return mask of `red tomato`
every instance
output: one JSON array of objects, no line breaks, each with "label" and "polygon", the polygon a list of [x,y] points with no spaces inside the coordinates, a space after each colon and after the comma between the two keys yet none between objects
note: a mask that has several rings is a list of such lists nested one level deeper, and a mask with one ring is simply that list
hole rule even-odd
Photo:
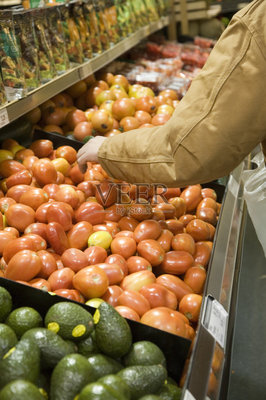
[{"label": "red tomato", "polygon": [[8,209],[5,214],[7,223],[10,226],[14,227],[20,231],[21,233],[25,230],[27,226],[33,223],[35,219],[35,214],[34,210],[30,207],[26,205],[22,204],[12,204]]},{"label": "red tomato", "polygon": [[186,211],[189,212],[194,211],[197,207],[201,200],[202,200],[201,189],[200,185],[193,185],[189,186],[184,190],[182,192],[180,196],[180,197],[184,199],[186,204]]},{"label": "red tomato", "polygon": [[124,257],[119,254],[111,254],[106,258],[105,262],[111,264],[115,264],[119,265],[122,269],[124,273],[124,276],[128,275],[128,266],[127,262]]},{"label": "red tomato", "polygon": [[45,279],[49,278],[49,277],[53,272],[57,270],[57,265],[55,259],[52,254],[45,250],[41,250],[37,252],[37,253],[41,260],[42,264],[42,266],[40,271],[38,274],[39,277]]},{"label": "red tomato", "polygon": [[46,280],[41,278],[36,278],[34,279],[29,281],[29,283],[31,286],[41,290],[46,291],[46,292],[51,291],[51,287],[50,283]]},{"label": "red tomato", "polygon": [[31,224],[25,229],[24,233],[25,235],[30,234],[35,234],[40,236],[46,241],[47,241],[46,226],[46,225],[47,224],[38,222],[36,223]]},{"label": "red tomato", "polygon": [[137,248],[138,254],[149,261],[152,266],[157,266],[161,264],[164,258],[165,254],[164,250],[156,240],[148,239],[147,240],[143,240],[138,244]]},{"label": "red tomato", "polygon": [[36,211],[35,216],[36,220],[41,223],[47,223],[47,211],[51,204],[52,204],[53,200],[49,200],[49,202],[44,203],[39,206]]},{"label": "red tomato", "polygon": [[198,294],[200,294],[203,292],[204,286],[206,279],[206,271],[204,267],[202,266],[193,266],[186,271],[184,278],[184,282],[191,287],[194,292]]},{"label": "red tomato", "polygon": [[25,158],[30,156],[34,156],[34,152],[32,150],[28,149],[24,149],[17,151],[15,154],[15,159],[20,162],[23,162]]},{"label": "red tomato", "polygon": [[30,185],[30,184],[32,180],[32,176],[28,170],[22,170],[10,176],[6,179],[6,183],[7,189],[11,188],[13,186],[21,184]]},{"label": "red tomato", "polygon": [[157,240],[160,245],[165,252],[168,252],[171,248],[171,241],[172,243],[173,234],[170,230],[166,229],[163,229],[161,234]]},{"label": "red tomato", "polygon": [[171,251],[167,253],[166,254],[163,261],[161,265],[161,268],[164,273],[168,273],[178,275],[185,273],[187,269],[191,267],[194,263],[194,260],[191,254],[185,251]]},{"label": "red tomato", "polygon": [[61,225],[64,230],[65,231],[69,231],[72,227],[72,217],[71,213],[68,208],[67,208],[65,203],[61,202],[52,202],[48,208],[47,209],[46,218],[47,216],[47,221],[48,223],[52,222],[56,222]]},{"label": "red tomato", "polygon": [[197,242],[196,245],[194,257],[195,261],[195,263],[199,264],[205,267],[207,266],[211,255],[211,249],[207,243],[205,242]]},{"label": "red tomato", "polygon": [[210,229],[208,225],[203,221],[199,219],[195,219],[188,223],[188,224],[186,227],[186,232],[192,236],[195,241],[200,241],[209,240],[210,236]]},{"label": "red tomato", "polygon": [[31,233],[27,233],[29,234],[25,234],[24,237],[28,237],[32,240],[33,244],[33,250],[37,252],[37,251],[44,250],[46,249],[47,245],[46,241],[42,237],[37,234]]},{"label": "red tomato", "polygon": [[199,317],[201,306],[202,300],[202,296],[197,294],[192,293],[184,296],[181,300],[179,304],[179,311],[185,315],[191,322],[197,322]]},{"label": "red tomato", "polygon": [[139,322],[140,322],[140,318],[136,311],[135,311],[131,308],[126,306],[122,306],[120,305],[115,307],[116,311],[124,318],[125,318]]},{"label": "red tomato", "polygon": [[56,222],[52,222],[47,224],[47,235],[48,241],[50,245],[54,250],[56,253],[61,255],[69,246],[68,239],[64,231],[64,230],[60,224]]},{"label": "red tomato", "polygon": [[39,206],[48,201],[48,196],[46,192],[45,193],[43,189],[37,188],[31,187],[33,188],[29,188],[29,190],[21,195],[19,202],[28,206],[36,210]]},{"label": "red tomato", "polygon": [[203,198],[207,198],[206,197],[214,199],[216,202],[217,198],[217,195],[215,191],[213,189],[209,188],[204,188],[201,190],[201,194]]},{"label": "red tomato", "polygon": [[181,319],[176,318],[171,312],[171,310],[165,307],[160,307],[158,308],[154,308],[145,313],[142,317],[140,322],[144,324],[148,325],[161,330],[184,337],[186,337],[186,329],[184,321],[180,318]]},{"label": "red tomato", "polygon": [[76,222],[85,221],[89,222],[93,225],[101,224],[103,223],[105,219],[105,215],[103,207],[98,203],[96,202],[86,202],[82,204],[81,204],[77,210],[76,209],[75,216]]},{"label": "red tomato", "polygon": [[81,269],[87,266],[88,266],[88,261],[86,256],[83,251],[80,250],[75,248],[70,248],[66,250],[65,250],[61,257],[62,262],[65,268],[66,267],[71,268],[74,272],[78,272]]},{"label": "red tomato", "polygon": [[75,289],[79,290],[86,299],[94,298],[96,297],[100,297],[106,292],[109,283],[108,278],[106,272],[97,266],[90,266],[84,268],[78,272],[76,274],[73,278],[73,285]]},{"label": "red tomato", "polygon": [[129,237],[116,237],[118,238],[114,238],[111,244],[111,249],[112,253],[116,253],[121,255],[126,259],[135,254],[137,246],[135,240]]},{"label": "red tomato", "polygon": [[22,163],[25,168],[31,172],[32,172],[32,169],[33,165],[38,159],[37,157],[32,155],[33,156],[28,156],[24,159]]},{"label": "red tomato", "polygon": [[118,197],[118,193],[117,188],[114,184],[107,181],[105,181],[95,186],[96,187],[95,196],[98,203],[105,207],[108,207],[117,202]]},{"label": "red tomato", "polygon": [[84,251],[84,253],[88,261],[88,265],[94,265],[100,263],[104,263],[107,257],[107,251],[103,248],[99,246],[91,246]]},{"label": "red tomato", "polygon": [[12,205],[16,203],[16,201],[12,198],[8,197],[4,197],[0,199],[0,212],[4,214],[6,212],[10,205]]},{"label": "red tomato", "polygon": [[143,295],[138,292],[130,290],[124,290],[122,294],[118,297],[118,301],[117,304],[120,305],[129,307],[136,311],[137,313],[140,317],[151,308],[150,305],[148,301]]},{"label": "red tomato", "polygon": [[56,183],[57,181],[57,171],[55,167],[51,161],[47,159],[42,159],[35,161],[32,167],[33,176],[34,176],[40,186],[43,186],[47,184]]},{"label": "red tomato", "polygon": [[138,222],[137,220],[133,218],[128,216],[124,216],[119,220],[118,225],[122,232],[123,231],[125,230],[134,231],[138,224]]},{"label": "red tomato", "polygon": [[195,219],[196,219],[196,216],[191,214],[184,214],[186,215],[182,215],[179,219],[179,221],[183,223],[183,224],[185,228],[188,224],[190,222]]},{"label": "red tomato", "polygon": [[51,290],[54,291],[58,289],[70,289],[73,287],[72,282],[73,278],[75,274],[73,270],[69,268],[65,268],[55,271],[49,276],[48,281],[51,286]]},{"label": "red tomato", "polygon": [[19,232],[16,228],[10,227],[5,227],[4,230],[5,232],[9,232],[10,233],[17,238],[19,237]]},{"label": "red tomato", "polygon": [[180,251],[185,251],[191,254],[192,255],[194,255],[195,251],[195,242],[191,235],[190,235],[186,233],[181,233],[176,235],[175,235],[172,240],[172,246],[173,250]]},{"label": "red tomato", "polygon": [[88,239],[92,232],[93,232],[93,228],[91,224],[90,223],[85,221],[81,221],[74,225],[68,233],[67,235],[68,237],[70,247],[76,248],[82,250],[88,246]]},{"label": "red tomato", "polygon": [[134,233],[135,232],[131,231],[123,230],[125,231],[120,231],[117,233],[116,233],[115,237],[129,237],[134,239]]},{"label": "red tomato", "polygon": [[114,204],[109,207],[105,209],[105,220],[108,221],[118,222],[122,217],[126,215],[126,205]]},{"label": "red tomato", "polygon": [[217,222],[217,215],[215,211],[211,208],[204,207],[197,210],[196,215],[197,218],[202,220],[206,222],[215,226]]},{"label": "red tomato", "polygon": [[122,267],[121,267],[117,264],[111,263],[113,264],[105,263],[100,263],[96,265],[103,270],[106,274],[108,278],[109,284],[110,285],[116,285],[120,283],[123,279],[125,275],[124,274]]},{"label": "red tomato", "polygon": [[6,159],[0,163],[0,176],[4,177],[2,178],[7,178],[12,175],[23,170],[25,170],[25,167],[19,162],[15,160],[11,159]]},{"label": "red tomato", "polygon": [[3,250],[3,257],[6,263],[8,263],[13,256],[18,252],[22,250],[33,250],[34,246],[34,244],[30,238],[26,237],[21,237],[15,239],[6,245]]},{"label": "red tomato", "polygon": [[56,294],[56,295],[64,297],[68,299],[84,303],[84,299],[83,297],[77,290],[73,289],[58,289],[53,292]]},{"label": "red tomato", "polygon": [[139,198],[139,199],[133,202],[129,207],[128,212],[128,216],[133,218],[137,220],[137,221],[141,221],[149,219],[151,219],[153,214],[152,207],[149,201],[143,198]]},{"label": "red tomato", "polygon": [[80,171],[78,164],[75,164],[71,169],[69,172],[69,176],[72,180],[74,183],[74,184],[78,185],[79,183],[83,182],[84,178],[84,174]]},{"label": "red tomato", "polygon": [[168,307],[174,310],[176,310],[177,306],[177,299],[174,293],[162,285],[161,285],[157,283],[152,283],[154,284],[147,285],[142,287],[139,292],[140,293],[147,299],[149,303],[151,308],[160,307]]},{"label": "red tomato", "polygon": [[5,276],[7,279],[18,280],[29,281],[35,277],[40,272],[42,265],[41,259],[36,252],[29,250],[21,250],[14,255],[8,263],[7,267],[5,271]]},{"label": "red tomato", "polygon": [[164,214],[166,220],[169,219],[173,219],[175,217],[176,211],[175,207],[172,204],[168,203],[161,202],[155,206],[155,210],[161,210]]},{"label": "red tomato", "polygon": [[86,197],[87,198],[95,195],[95,184],[91,183],[93,182],[83,181],[85,182],[82,182],[77,185],[77,189],[83,191]]},{"label": "red tomato", "polygon": [[36,157],[41,158],[48,157],[53,151],[53,145],[52,141],[44,139],[39,139],[41,140],[37,140],[33,141],[30,147],[30,148],[34,153]]},{"label": "red tomato", "polygon": [[74,209],[79,205],[79,199],[78,195],[73,187],[69,185],[60,185],[58,190],[55,195],[55,200],[59,202],[67,203],[68,204]]},{"label": "red tomato", "polygon": [[154,274],[150,271],[146,270],[142,270],[131,274],[126,276],[123,280],[120,285],[123,290],[129,290],[138,291],[144,286],[156,282],[156,278]]},{"label": "red tomato", "polygon": [[145,220],[138,224],[134,231],[134,237],[137,243],[138,243],[143,240],[148,239],[152,239],[157,240],[160,235],[162,230],[160,225],[157,221],[153,220]]},{"label": "red tomato", "polygon": [[176,219],[168,219],[164,222],[166,222],[167,228],[169,230],[175,235],[179,233],[183,233],[184,231],[184,226],[181,221],[180,221]]},{"label": "red tomato", "polygon": [[192,293],[193,291],[183,280],[176,276],[169,274],[164,274],[157,277],[156,282],[157,283],[165,287],[171,291],[175,294],[178,301],[179,302],[180,302],[184,295]]},{"label": "red tomato", "polygon": [[197,211],[204,208],[212,208],[215,212],[216,214],[217,210],[217,202],[212,198],[206,197],[198,204],[197,209]]},{"label": "red tomato", "polygon": [[128,270],[129,274],[143,270],[147,270],[152,271],[152,267],[150,263],[145,259],[143,257],[137,256],[131,256],[127,261],[128,266]]},{"label": "red tomato", "polygon": [[14,240],[15,238],[15,237],[12,233],[4,231],[5,230],[0,230],[0,255],[4,254],[3,253],[3,251],[7,244]]},{"label": "red tomato", "polygon": [[178,218],[185,214],[186,210],[186,204],[184,199],[180,197],[174,197],[169,199],[169,203],[173,205],[175,208],[175,217]]},{"label": "red tomato", "polygon": [[61,146],[56,149],[56,153],[55,153],[57,158],[64,158],[71,164],[73,164],[77,159],[77,152],[73,147],[69,146]]},{"label": "red tomato", "polygon": [[[19,202],[19,200],[22,194],[26,192],[30,189],[30,186],[28,185],[17,185],[12,187],[7,191],[6,196],[6,198],[10,198],[14,200],[15,202]],[[10,201],[9,202],[10,204]]]},{"label": "red tomato", "polygon": [[123,291],[120,286],[114,285],[112,285],[108,287],[106,291],[102,296],[101,298],[109,304],[113,306],[113,307],[117,306],[118,297],[123,293]]},{"label": "red tomato", "polygon": [[210,233],[209,240],[210,241],[212,241],[213,240],[215,235],[216,229],[213,225],[207,222],[206,223],[209,228]]}]

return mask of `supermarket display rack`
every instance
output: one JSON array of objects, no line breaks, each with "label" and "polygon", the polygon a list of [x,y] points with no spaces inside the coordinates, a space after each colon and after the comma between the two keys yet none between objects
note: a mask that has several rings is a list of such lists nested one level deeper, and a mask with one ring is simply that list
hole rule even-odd
[{"label": "supermarket display rack", "polygon": [[0,108],[0,128],[15,120],[52,97],[80,80],[85,78],[111,62],[127,51],[138,44],[142,40],[151,34],[169,25],[169,17],[162,17],[161,19],[143,27],[131,35],[101,54],[90,60],[68,71],[31,92],[24,98],[11,102]]}]

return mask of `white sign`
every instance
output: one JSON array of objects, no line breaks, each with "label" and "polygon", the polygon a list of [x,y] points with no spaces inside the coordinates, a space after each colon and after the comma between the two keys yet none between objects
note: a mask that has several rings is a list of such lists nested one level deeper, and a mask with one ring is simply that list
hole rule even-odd
[{"label": "white sign", "polygon": [[8,115],[7,110],[8,109],[4,108],[0,110],[0,128],[1,128],[9,123],[9,119]]},{"label": "white sign", "polygon": [[186,389],[183,399],[184,400],[196,400],[194,396],[192,395],[188,389]]},{"label": "white sign", "polygon": [[207,299],[207,305],[205,311],[204,325],[209,332],[219,344],[223,348],[225,348],[226,337],[227,333],[228,313],[220,303],[216,300],[209,297]]}]

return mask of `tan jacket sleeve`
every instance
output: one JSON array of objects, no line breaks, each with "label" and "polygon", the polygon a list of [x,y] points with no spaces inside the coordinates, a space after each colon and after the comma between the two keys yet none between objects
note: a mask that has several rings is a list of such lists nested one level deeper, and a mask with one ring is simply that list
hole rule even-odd
[{"label": "tan jacket sleeve", "polygon": [[103,143],[98,153],[100,163],[110,176],[133,183],[163,183],[169,186],[185,186],[190,184],[207,182],[226,175],[240,163],[256,145],[266,139],[266,5],[264,0],[257,0],[236,14],[216,45],[202,71],[194,80],[189,90],[177,107],[172,117],[163,127],[140,129],[109,138]]}]

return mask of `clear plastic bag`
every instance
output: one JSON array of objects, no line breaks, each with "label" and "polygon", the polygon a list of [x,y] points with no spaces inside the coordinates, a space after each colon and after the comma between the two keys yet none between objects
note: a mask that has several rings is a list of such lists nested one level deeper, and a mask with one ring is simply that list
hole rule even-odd
[{"label": "clear plastic bag", "polygon": [[251,161],[256,164],[257,168],[247,171],[243,172],[244,192],[244,198],[246,202],[249,214],[253,223],[257,236],[263,248],[265,256],[266,258],[266,168],[263,153],[260,151]]}]

